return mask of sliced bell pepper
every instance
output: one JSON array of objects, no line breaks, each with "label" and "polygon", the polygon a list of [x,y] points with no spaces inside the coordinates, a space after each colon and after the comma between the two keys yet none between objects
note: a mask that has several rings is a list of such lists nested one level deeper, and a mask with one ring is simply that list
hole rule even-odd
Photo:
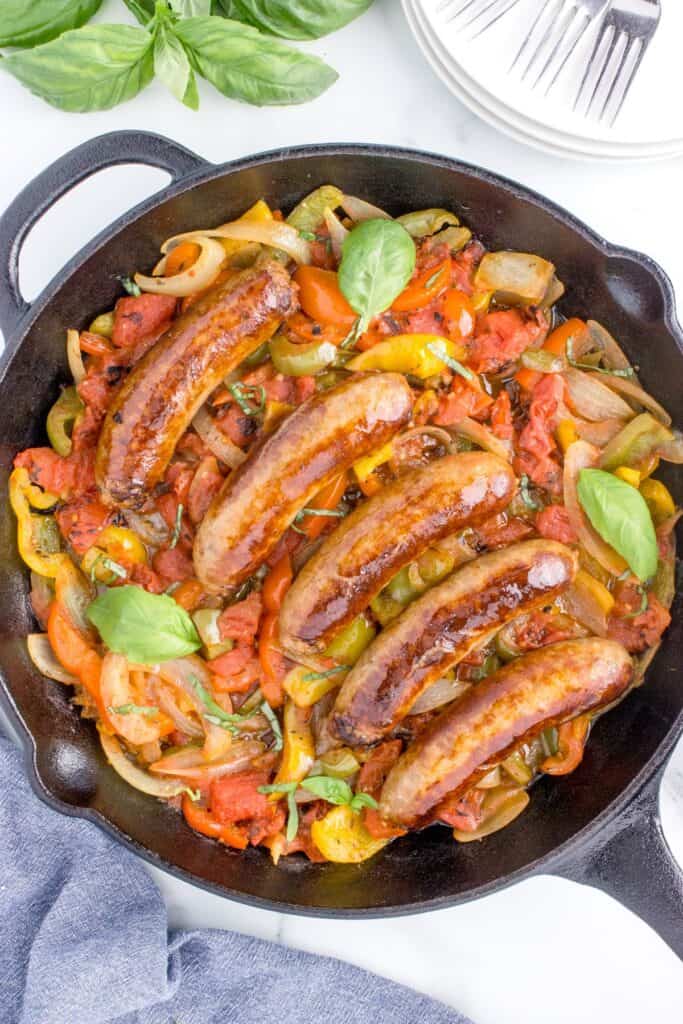
[{"label": "sliced bell pepper", "polygon": [[447,367],[449,359],[462,360],[467,353],[462,345],[438,335],[420,334],[407,334],[394,336],[357,355],[347,365],[347,369],[358,371],[372,370],[393,371],[410,374],[425,379],[443,372]]},{"label": "sliced bell pepper", "polygon": [[[29,496],[36,501],[41,500],[39,496],[53,504],[58,499],[53,495],[48,495],[31,483],[27,470],[22,467],[14,469],[9,479],[9,491],[10,503],[17,519],[17,540],[19,552],[24,562],[35,572],[43,576],[54,578],[67,555],[54,549],[54,543],[59,537],[53,517],[39,516],[31,512],[31,502]],[[55,530],[47,530],[51,523]]]},{"label": "sliced bell pepper", "polygon": [[[281,761],[274,782],[277,784],[291,782],[299,782],[306,777],[315,759],[315,743],[309,722],[311,709],[298,707],[292,700],[286,699],[283,717],[283,748]],[[283,794],[272,794],[277,799]]]},{"label": "sliced bell pepper", "polygon": [[[576,318],[571,318],[552,331],[542,346],[543,350],[559,355],[565,355],[567,341],[575,335],[588,328],[583,320]],[[515,374],[515,378],[522,388],[531,392],[543,375],[538,371],[522,368]]]},{"label": "sliced bell pepper", "polygon": [[306,265],[299,267],[292,278],[299,287],[299,299],[303,312],[314,321],[336,325],[341,325],[351,328],[357,319],[357,315],[348,302],[340,289],[336,272]]},{"label": "sliced bell pepper", "polygon": [[72,450],[71,432],[78,417],[83,411],[84,405],[74,385],[64,389],[48,413],[46,424],[46,429],[50,443],[55,451],[61,456],[68,456]]},{"label": "sliced bell pepper", "polygon": [[377,630],[368,617],[364,614],[360,614],[346,627],[338,634],[325,650],[325,656],[331,658],[340,665],[353,665],[359,658],[375,637]]},{"label": "sliced bell pepper", "polygon": [[397,297],[391,307],[394,312],[408,312],[419,309],[427,305],[438,295],[447,288],[450,282],[451,270],[451,259],[448,257],[437,265],[429,268],[415,277]]},{"label": "sliced bell pepper", "polygon": [[558,728],[558,753],[545,759],[540,765],[540,770],[546,774],[555,775],[565,775],[573,771],[580,763],[583,757],[590,724],[590,715],[583,714],[567,722],[562,723]]},{"label": "sliced bell pepper", "polygon": [[[348,477],[346,473],[342,473],[334,479],[313,498],[308,507],[312,509],[329,511],[336,508],[341,500],[348,485]],[[329,517],[314,515],[306,515],[297,526],[310,540],[316,539],[329,521]]]},{"label": "sliced bell pepper", "polygon": [[326,340],[320,340],[298,344],[289,340],[284,334],[276,334],[270,342],[270,353],[272,361],[277,371],[288,376],[313,376],[329,366],[335,361],[338,351],[337,347],[331,342]]}]

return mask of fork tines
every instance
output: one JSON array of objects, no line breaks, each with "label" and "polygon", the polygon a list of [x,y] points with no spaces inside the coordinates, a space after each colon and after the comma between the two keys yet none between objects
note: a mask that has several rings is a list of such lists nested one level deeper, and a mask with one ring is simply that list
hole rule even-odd
[{"label": "fork tines", "polygon": [[446,14],[446,21],[458,20],[462,28],[472,26],[477,28],[475,36],[480,34],[488,29],[513,7],[517,4],[520,0],[442,0],[437,8],[438,12]]}]

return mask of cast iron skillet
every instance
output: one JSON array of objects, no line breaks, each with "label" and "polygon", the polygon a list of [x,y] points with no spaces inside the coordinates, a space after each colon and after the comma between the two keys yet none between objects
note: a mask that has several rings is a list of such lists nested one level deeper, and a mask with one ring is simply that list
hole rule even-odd
[{"label": "cast iron skillet", "polygon": [[[91,140],[60,159],[21,192],[0,220],[0,325],[9,341],[0,367],[0,508],[6,509],[7,475],[16,451],[43,442],[45,414],[68,375],[64,352],[65,327],[85,328],[94,313],[110,308],[122,291],[117,277],[154,264],[161,241],[170,234],[231,219],[260,197],[286,210],[315,186],[328,181],[395,212],[429,206],[455,208],[488,246],[538,252],[552,260],[569,289],[561,308],[568,314],[593,317],[609,325],[641,368],[644,384],[683,425],[683,336],[676,320],[671,286],[661,269],[647,257],[609,245],[560,208],[520,186],[489,173],[439,156],[382,147],[334,145],[277,151],[222,166],[211,165],[175,143],[154,135],[126,131]],[[480,897],[533,874],[550,873],[598,885],[649,921],[681,956],[683,952],[683,880],[665,845],[658,816],[658,790],[664,765],[683,723],[680,596],[674,606],[674,622],[648,675],[648,683],[597,724],[582,767],[564,779],[543,778],[535,787],[529,809],[509,827],[481,843],[457,846],[446,829],[437,827],[395,842],[369,862],[359,866],[313,865],[296,856],[273,866],[263,851],[232,852],[190,831],[174,811],[126,786],[105,763],[93,728],[71,707],[66,689],[42,677],[30,664],[22,637],[33,628],[26,572],[16,553],[13,516],[0,514],[0,687],[24,743],[28,770],[35,792],[58,811],[89,819],[151,862],[210,891],[258,906],[293,913],[341,917],[384,916],[431,910]],[[172,185],[122,217],[75,256],[31,307],[21,298],[16,262],[25,235],[47,208],[69,189],[96,171],[120,163],[146,163],[170,172]],[[669,479],[681,502],[681,481]]]}]

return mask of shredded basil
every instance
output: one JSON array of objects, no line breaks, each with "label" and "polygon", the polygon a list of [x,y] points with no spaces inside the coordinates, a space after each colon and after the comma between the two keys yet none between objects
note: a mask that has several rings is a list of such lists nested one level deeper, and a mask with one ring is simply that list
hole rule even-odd
[{"label": "shredded basil", "polygon": [[[230,391],[241,410],[247,415],[253,417],[260,415],[265,410],[266,402],[266,395],[265,388],[261,385],[251,385],[240,382],[236,382],[228,386]],[[258,401],[256,406],[249,403]]]},{"label": "shredded basil", "polygon": [[180,538],[182,529],[182,519],[184,511],[184,505],[179,502],[176,512],[174,527],[169,545],[169,549],[174,549],[176,546]]},{"label": "shredded basil", "polygon": [[152,706],[142,706],[132,703],[129,703],[118,706],[107,706],[107,712],[119,715],[137,714],[146,717],[154,717],[159,714],[159,708]]},{"label": "shredded basil", "polygon": [[520,478],[520,495],[525,505],[532,510],[536,510],[540,509],[541,505],[533,496],[530,491],[530,484],[529,477],[524,473]]},{"label": "shredded basil", "polygon": [[281,751],[283,747],[283,737],[280,723],[275,712],[265,700],[260,706],[261,711],[267,719],[271,727],[274,736],[273,751]]},{"label": "shredded basil", "polygon": [[97,569],[99,565],[111,572],[114,578],[125,579],[127,575],[126,569],[105,554],[99,554],[91,566],[90,575],[91,582],[95,583],[97,580]]},{"label": "shredded basil", "polygon": [[325,671],[319,672],[312,672],[305,674],[302,678],[303,682],[322,680],[331,677],[331,676],[340,672],[345,672],[349,671],[350,666],[344,665],[339,665]]},{"label": "shredded basil", "polygon": [[635,376],[635,370],[631,367],[620,369],[611,369],[580,362],[575,360],[573,353],[573,336],[567,339],[565,348],[567,361],[573,367],[579,369],[622,378],[630,378]]},{"label": "shredded basil", "polygon": [[476,381],[476,376],[472,371],[457,360],[441,350],[437,344],[429,342],[426,347],[452,370],[466,379],[470,381]]},{"label": "shredded basil", "polygon": [[436,282],[443,273],[445,268],[441,266],[426,280],[425,284],[425,288],[431,288]]},{"label": "shredded basil", "polygon": [[140,288],[132,278],[128,277],[121,277],[120,281],[124,289],[130,296],[137,297],[141,296],[142,293]]}]

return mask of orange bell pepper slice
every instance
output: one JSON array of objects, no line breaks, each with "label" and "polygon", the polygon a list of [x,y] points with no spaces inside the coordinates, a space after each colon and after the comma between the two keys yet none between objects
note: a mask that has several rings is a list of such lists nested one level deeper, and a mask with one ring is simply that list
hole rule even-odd
[{"label": "orange bell pepper slice", "polygon": [[351,327],[357,319],[357,315],[347,301],[339,287],[337,273],[334,271],[322,269],[318,267],[305,265],[300,267],[293,275],[293,279],[299,287],[299,298],[302,311],[315,321],[330,324]]},{"label": "orange bell pepper slice", "polygon": [[411,281],[395,300],[391,307],[394,312],[409,312],[426,306],[449,285],[451,274],[451,259],[448,257],[440,263],[425,270]]},{"label": "orange bell pepper slice", "polygon": [[[573,336],[586,328],[585,322],[578,318],[571,318],[550,333],[542,347],[543,350],[559,355],[565,355],[567,341]],[[536,384],[540,381],[543,373],[523,367],[515,375],[515,379],[526,391],[532,391]]]},{"label": "orange bell pepper slice", "polygon": [[579,765],[583,757],[590,723],[589,715],[580,715],[570,721],[562,723],[558,728],[558,753],[545,759],[539,767],[542,772],[555,776],[569,774]]},{"label": "orange bell pepper slice", "polygon": [[[320,510],[331,510],[336,508],[344,493],[348,484],[348,478],[345,472],[336,477],[312,499],[308,507]],[[317,538],[329,522],[329,517],[310,515],[303,517],[303,521],[297,524],[298,528],[311,540]]]},{"label": "orange bell pepper slice", "polygon": [[248,847],[248,838],[245,830],[238,826],[222,824],[215,819],[207,809],[192,801],[188,795],[184,794],[182,800],[182,813],[188,825],[194,830],[204,835],[217,840],[236,849],[243,850]]},{"label": "orange bell pepper slice", "polygon": [[164,269],[164,276],[168,277],[173,276],[187,269],[195,263],[201,251],[200,246],[190,241],[185,241],[173,248],[168,254]]}]

